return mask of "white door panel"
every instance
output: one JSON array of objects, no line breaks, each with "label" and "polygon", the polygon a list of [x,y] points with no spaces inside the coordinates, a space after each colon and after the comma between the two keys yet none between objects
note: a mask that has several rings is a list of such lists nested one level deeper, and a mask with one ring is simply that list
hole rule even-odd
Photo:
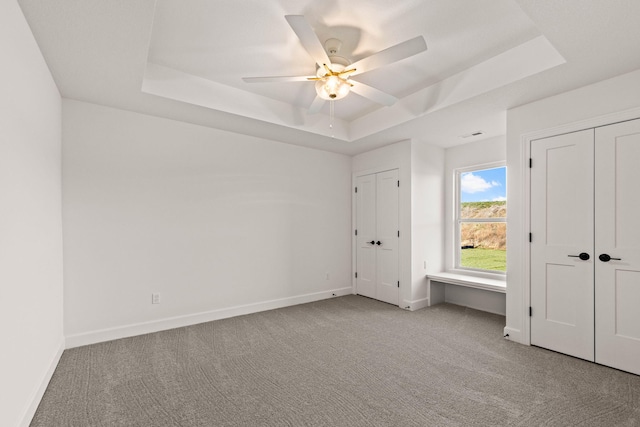
[{"label": "white door panel", "polygon": [[399,305],[398,278],[398,219],[398,170],[377,173],[377,240],[381,243],[377,247],[377,287],[376,294],[378,299],[395,305]]},{"label": "white door panel", "polygon": [[375,298],[376,292],[376,248],[375,244],[376,232],[376,220],[375,216],[376,206],[376,182],[375,175],[357,177],[356,184],[357,188],[356,199],[357,243],[357,259],[356,263],[357,267],[356,289],[358,294],[369,297]]},{"label": "white door panel", "polygon": [[640,226],[640,167],[640,119],[596,129],[595,145],[596,155],[595,184],[596,202],[596,230],[595,237],[596,257],[604,253],[613,259],[607,262],[597,260],[595,268],[596,362],[634,373],[640,374]]},{"label": "white door panel", "polygon": [[[594,224],[593,209],[593,129],[533,141],[531,148],[533,166],[531,170],[531,231],[533,236],[531,246],[531,343],[540,346],[588,360],[594,361],[593,306],[594,302],[593,277],[593,228]],[[588,254],[590,259],[584,260],[577,256],[582,253]]]}]

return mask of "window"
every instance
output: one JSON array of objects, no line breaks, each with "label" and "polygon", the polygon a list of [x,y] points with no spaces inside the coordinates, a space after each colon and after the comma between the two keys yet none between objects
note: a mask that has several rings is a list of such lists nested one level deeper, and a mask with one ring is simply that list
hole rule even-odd
[{"label": "window", "polygon": [[504,274],[506,270],[506,223],[507,213],[506,190],[506,167],[501,163],[472,168],[456,170],[456,223],[455,238],[456,258],[455,265],[457,269],[473,270],[483,272]]}]

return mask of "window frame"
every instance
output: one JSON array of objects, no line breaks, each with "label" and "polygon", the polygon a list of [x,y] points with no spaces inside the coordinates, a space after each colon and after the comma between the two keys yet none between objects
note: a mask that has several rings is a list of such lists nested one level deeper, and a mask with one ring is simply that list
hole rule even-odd
[{"label": "window frame", "polygon": [[[505,161],[494,162],[481,164],[454,169],[454,173],[453,222],[453,247],[454,251],[453,262],[453,271],[490,278],[495,278],[504,280],[506,277],[506,271],[480,269],[461,266],[461,227],[462,223],[503,223],[507,224],[508,212],[506,217],[502,218],[461,218],[461,192],[460,183],[461,175],[465,173],[500,168],[505,168],[505,177],[507,165]],[[505,182],[505,187],[507,186],[507,182]]]}]

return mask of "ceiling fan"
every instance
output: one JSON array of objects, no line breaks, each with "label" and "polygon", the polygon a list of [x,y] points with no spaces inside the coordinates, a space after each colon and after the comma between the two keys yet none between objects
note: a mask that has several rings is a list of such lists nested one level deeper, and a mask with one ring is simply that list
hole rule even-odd
[{"label": "ceiling fan", "polygon": [[326,41],[324,46],[318,38],[313,29],[303,15],[286,15],[285,18],[298,37],[302,45],[317,64],[317,71],[315,76],[283,76],[261,77],[246,77],[242,79],[247,83],[270,82],[289,82],[310,81],[314,82],[317,96],[309,108],[309,114],[317,113],[321,108],[325,100],[337,100],[343,98],[352,92],[385,106],[392,106],[398,99],[380,90],[352,79],[352,77],[415,55],[427,49],[426,43],[423,37],[419,36],[388,48],[352,63],[347,59],[337,55],[341,46],[341,41],[333,38]]}]

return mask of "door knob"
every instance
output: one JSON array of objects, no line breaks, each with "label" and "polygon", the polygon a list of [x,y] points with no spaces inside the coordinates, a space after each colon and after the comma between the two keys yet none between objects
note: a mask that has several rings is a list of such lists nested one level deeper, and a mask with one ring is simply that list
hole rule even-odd
[{"label": "door knob", "polygon": [[583,252],[578,255],[568,255],[568,257],[577,257],[581,259],[582,260],[589,260],[590,257],[588,253]]},{"label": "door knob", "polygon": [[367,242],[368,243],[372,245],[376,244],[375,243],[375,241],[371,240],[373,241]]},{"label": "door knob", "polygon": [[382,243],[379,241],[376,242],[377,245],[381,245]]},{"label": "door knob", "polygon": [[621,260],[621,258],[614,258],[607,254],[600,254],[599,257],[600,261],[605,262],[607,262],[611,260]]}]

